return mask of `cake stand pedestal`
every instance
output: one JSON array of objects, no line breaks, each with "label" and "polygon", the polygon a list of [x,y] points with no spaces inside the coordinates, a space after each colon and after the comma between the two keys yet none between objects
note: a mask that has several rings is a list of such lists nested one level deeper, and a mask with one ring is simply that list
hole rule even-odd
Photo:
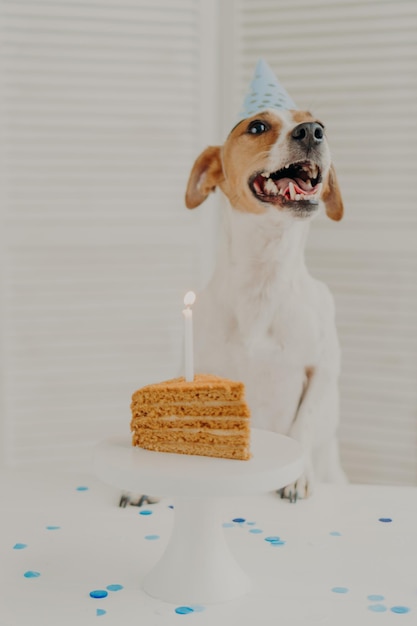
[{"label": "cake stand pedestal", "polygon": [[251,588],[250,580],[235,561],[226,542],[222,525],[222,502],[225,497],[253,495],[279,489],[295,481],[303,471],[301,448],[297,442],[287,437],[271,432],[251,429],[251,444],[252,458],[248,461],[243,461],[153,452],[132,446],[130,437],[123,438],[115,437],[104,441],[97,446],[94,459],[95,471],[98,477],[105,482],[124,490],[159,496],[173,496],[175,516],[174,527],[169,543],[161,559],[145,577],[142,588],[150,595],[161,600],[174,603],[196,603],[207,604],[231,600],[247,592]]}]

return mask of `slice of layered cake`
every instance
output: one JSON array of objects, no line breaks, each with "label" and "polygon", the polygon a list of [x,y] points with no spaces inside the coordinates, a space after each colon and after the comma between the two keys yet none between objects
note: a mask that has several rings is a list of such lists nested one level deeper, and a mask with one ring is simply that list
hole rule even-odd
[{"label": "slice of layered cake", "polygon": [[197,374],[192,382],[187,382],[183,377],[146,386],[133,393],[131,406],[132,414],[131,425],[133,445],[155,451],[245,460],[250,459],[250,412],[244,398],[244,384],[212,375]]}]

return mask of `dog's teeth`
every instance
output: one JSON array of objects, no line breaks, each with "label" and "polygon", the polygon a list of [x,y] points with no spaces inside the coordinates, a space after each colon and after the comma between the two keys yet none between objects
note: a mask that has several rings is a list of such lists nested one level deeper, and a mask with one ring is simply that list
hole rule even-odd
[{"label": "dog's teeth", "polygon": [[301,200],[302,196],[301,194],[296,194],[295,199],[296,200],[298,201]]},{"label": "dog's teeth", "polygon": [[296,194],[295,187],[291,180],[289,183],[289,188],[290,196],[291,200],[295,200]]},{"label": "dog's teeth", "polygon": [[262,177],[267,178],[271,177],[270,176],[270,173],[266,172],[263,172],[261,173]]},{"label": "dog's teeth", "polygon": [[269,178],[266,182],[264,188],[269,194],[273,195],[277,195],[277,188],[274,182]]}]

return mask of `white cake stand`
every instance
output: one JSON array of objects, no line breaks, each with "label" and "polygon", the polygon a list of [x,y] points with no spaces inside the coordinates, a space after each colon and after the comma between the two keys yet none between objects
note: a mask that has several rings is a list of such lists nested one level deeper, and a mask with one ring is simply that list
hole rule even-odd
[{"label": "white cake stand", "polygon": [[231,600],[250,590],[250,580],[237,564],[228,548],[222,526],[222,500],[226,497],[258,494],[281,488],[295,481],[303,471],[301,448],[297,442],[287,437],[271,432],[251,429],[251,446],[252,458],[248,461],[229,460],[206,457],[153,452],[132,446],[130,437],[109,439],[99,444],[96,450],[94,461],[96,474],[103,481],[124,490],[156,496],[174,496],[175,523],[169,543],[160,561],[145,577],[143,587],[148,594],[161,600],[174,603],[196,603],[207,604]]}]

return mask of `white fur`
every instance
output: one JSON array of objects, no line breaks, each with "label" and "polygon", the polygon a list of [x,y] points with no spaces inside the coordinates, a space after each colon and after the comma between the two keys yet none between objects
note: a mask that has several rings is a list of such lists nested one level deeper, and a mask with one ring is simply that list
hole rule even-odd
[{"label": "white fur", "polygon": [[[340,466],[336,433],[339,420],[338,380],[340,367],[340,358],[333,299],[326,285],[312,277],[306,268],[304,252],[311,219],[297,218],[289,212],[281,211],[271,205],[263,215],[239,211],[229,205],[224,208],[222,233],[216,269],[208,287],[199,294],[194,308],[195,352],[196,371],[213,373],[245,382],[247,400],[252,412],[252,426],[289,435],[301,443],[305,458],[305,474],[296,487],[301,497],[311,492],[314,480],[337,482],[346,481]],[[270,153],[271,167],[286,159],[281,141]]]}]

